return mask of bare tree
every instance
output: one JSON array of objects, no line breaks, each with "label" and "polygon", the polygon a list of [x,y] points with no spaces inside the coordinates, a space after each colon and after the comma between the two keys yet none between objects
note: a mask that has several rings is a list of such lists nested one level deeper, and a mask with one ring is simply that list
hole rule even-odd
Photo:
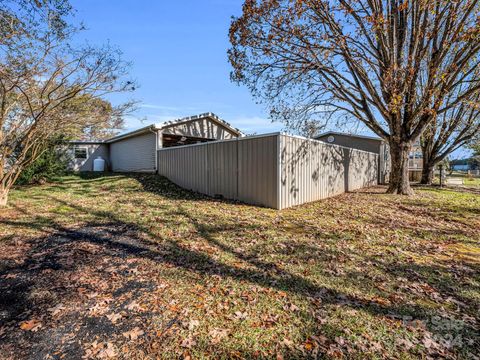
[{"label": "bare tree", "polygon": [[443,161],[450,154],[461,147],[468,144],[480,136],[480,95],[478,94],[470,101],[463,101],[462,103],[438,116],[428,125],[421,138],[421,145],[423,157],[423,163],[421,184],[430,184],[433,182],[435,166]]},{"label": "bare tree", "polygon": [[[324,121],[341,116],[348,116],[350,120],[359,120],[389,144],[392,164],[389,193],[412,194],[408,179],[408,156],[412,145],[434,119],[458,106],[480,90],[480,80],[475,70],[479,63],[479,0],[454,1],[444,0],[245,0],[241,17],[234,19],[231,25],[229,59],[234,69],[233,80],[247,85],[253,93],[271,107],[272,117],[291,123],[314,119]],[[449,96],[454,91],[455,97]]]},{"label": "bare tree", "polygon": [[[0,195],[0,205],[6,205],[9,191],[22,170],[40,156],[50,138],[73,135],[85,129],[93,129],[103,122],[115,123],[118,114],[129,107],[109,108],[99,99],[108,94],[115,92],[132,90],[134,86],[131,81],[122,81],[128,70],[128,64],[122,61],[120,52],[108,45],[98,48],[91,46],[76,47],[69,44],[69,39],[78,29],[68,25],[63,19],[70,14],[71,9],[66,1],[56,0],[47,0],[40,2],[1,0],[2,10],[0,14]],[[98,109],[85,117],[85,109]]]}]

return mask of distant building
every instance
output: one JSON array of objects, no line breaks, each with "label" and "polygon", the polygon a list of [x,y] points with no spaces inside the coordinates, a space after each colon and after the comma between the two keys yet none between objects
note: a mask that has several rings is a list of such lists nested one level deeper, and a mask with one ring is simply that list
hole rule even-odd
[{"label": "distant building", "polygon": [[450,163],[452,170],[457,171],[461,171],[478,170],[479,168],[477,161],[476,162],[474,158],[469,158],[467,159],[454,160],[450,162]]},{"label": "distant building", "polygon": [[412,149],[409,155],[409,169],[414,170],[421,170],[423,166],[423,155],[420,143],[420,141],[418,140],[413,144]]}]

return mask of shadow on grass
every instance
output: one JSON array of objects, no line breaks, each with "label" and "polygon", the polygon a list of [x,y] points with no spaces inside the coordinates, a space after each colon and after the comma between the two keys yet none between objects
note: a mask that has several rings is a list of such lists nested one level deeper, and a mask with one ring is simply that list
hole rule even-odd
[{"label": "shadow on grass", "polygon": [[[0,302],[0,312],[5,323],[16,323],[26,319],[32,312],[45,313],[48,303],[40,307],[30,300],[33,291],[38,291],[39,283],[46,271],[66,270],[73,271],[82,264],[81,259],[66,266],[58,249],[67,244],[89,243],[101,246],[105,254],[122,259],[133,257],[148,259],[153,262],[184,270],[208,277],[218,276],[290,293],[307,298],[320,298],[323,306],[330,304],[362,310],[379,317],[394,315],[408,316],[415,319],[441,314],[429,307],[416,304],[395,304],[383,305],[369,302],[364,299],[321,286],[311,280],[283,269],[279,264],[262,260],[252,252],[246,253],[218,240],[218,235],[222,233],[260,232],[260,228],[253,223],[246,227],[242,224],[213,222],[211,218],[190,212],[179,203],[163,208],[162,225],[175,228],[179,217],[185,218],[195,228],[195,234],[211,246],[247,265],[241,268],[216,260],[208,253],[190,248],[172,238],[153,233],[148,227],[122,220],[117,214],[109,211],[99,211],[66,201],[46,193],[41,196],[48,202],[72,208],[79,213],[88,214],[96,219],[78,227],[66,226],[50,218],[33,214],[25,208],[16,206],[16,210],[28,217],[30,221],[2,219],[0,223],[7,225],[27,228],[50,233],[30,240],[31,246],[23,263],[5,262],[0,269],[0,291],[5,294]],[[393,276],[407,276],[411,271],[424,274],[423,281],[430,282],[432,274],[439,276],[431,285],[436,287],[442,297],[451,297],[463,302],[469,300],[453,293],[448,285],[442,286],[442,282],[450,284],[453,279],[448,271],[442,266],[419,269],[415,269],[409,264],[400,263],[386,267],[384,263],[376,263],[384,272]],[[131,176],[141,184],[144,191],[173,200],[188,200],[219,201],[183,190],[164,179],[156,176],[139,174]],[[112,185],[123,176],[109,176],[93,174],[83,174],[81,182]],[[6,337],[6,342],[15,342],[16,332]],[[466,331],[473,334],[476,330],[473,325],[466,324]],[[334,258],[337,254],[323,254]],[[310,251],[313,249],[305,248],[300,251]],[[469,290],[479,291],[477,287]],[[62,184],[68,186],[68,180]],[[14,277],[6,278],[11,273]]]}]

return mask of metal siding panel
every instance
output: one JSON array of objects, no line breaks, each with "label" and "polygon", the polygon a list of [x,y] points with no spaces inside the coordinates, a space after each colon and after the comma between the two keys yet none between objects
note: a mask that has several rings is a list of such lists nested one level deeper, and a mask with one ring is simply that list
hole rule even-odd
[{"label": "metal siding panel", "polygon": [[311,140],[282,135],[280,153],[281,159],[280,200],[280,208],[285,208],[313,201],[376,184],[378,177],[378,155],[352,149],[348,149]]},{"label": "metal siding panel", "polygon": [[118,141],[110,144],[110,158],[112,171],[117,172],[155,172],[156,133],[148,133]]},{"label": "metal siding panel", "polygon": [[221,195],[227,198],[236,199],[249,203],[278,208],[285,208],[339,194],[347,190],[352,190],[376,184],[378,169],[378,155],[330,145],[315,141],[282,135],[272,135],[263,137],[243,139],[239,140],[165,149],[159,150],[159,173],[166,176],[179,185],[188,189],[211,195]]},{"label": "metal siding panel", "polygon": [[163,164],[158,167],[160,175],[164,175],[179,185],[188,189],[204,193],[212,196],[221,195],[227,198],[242,200],[250,203],[272,207],[277,207],[277,198],[276,194],[278,190],[276,173],[277,145],[277,135],[272,136],[222,142],[215,142],[199,145],[160,149],[158,158]]}]

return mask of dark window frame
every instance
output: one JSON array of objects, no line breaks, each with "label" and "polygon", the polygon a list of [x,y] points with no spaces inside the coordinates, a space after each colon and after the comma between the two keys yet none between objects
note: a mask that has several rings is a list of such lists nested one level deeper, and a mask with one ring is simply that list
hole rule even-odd
[{"label": "dark window frame", "polygon": [[83,146],[79,146],[75,145],[73,150],[75,159],[79,159],[84,160],[88,158],[88,152],[87,147]]}]

